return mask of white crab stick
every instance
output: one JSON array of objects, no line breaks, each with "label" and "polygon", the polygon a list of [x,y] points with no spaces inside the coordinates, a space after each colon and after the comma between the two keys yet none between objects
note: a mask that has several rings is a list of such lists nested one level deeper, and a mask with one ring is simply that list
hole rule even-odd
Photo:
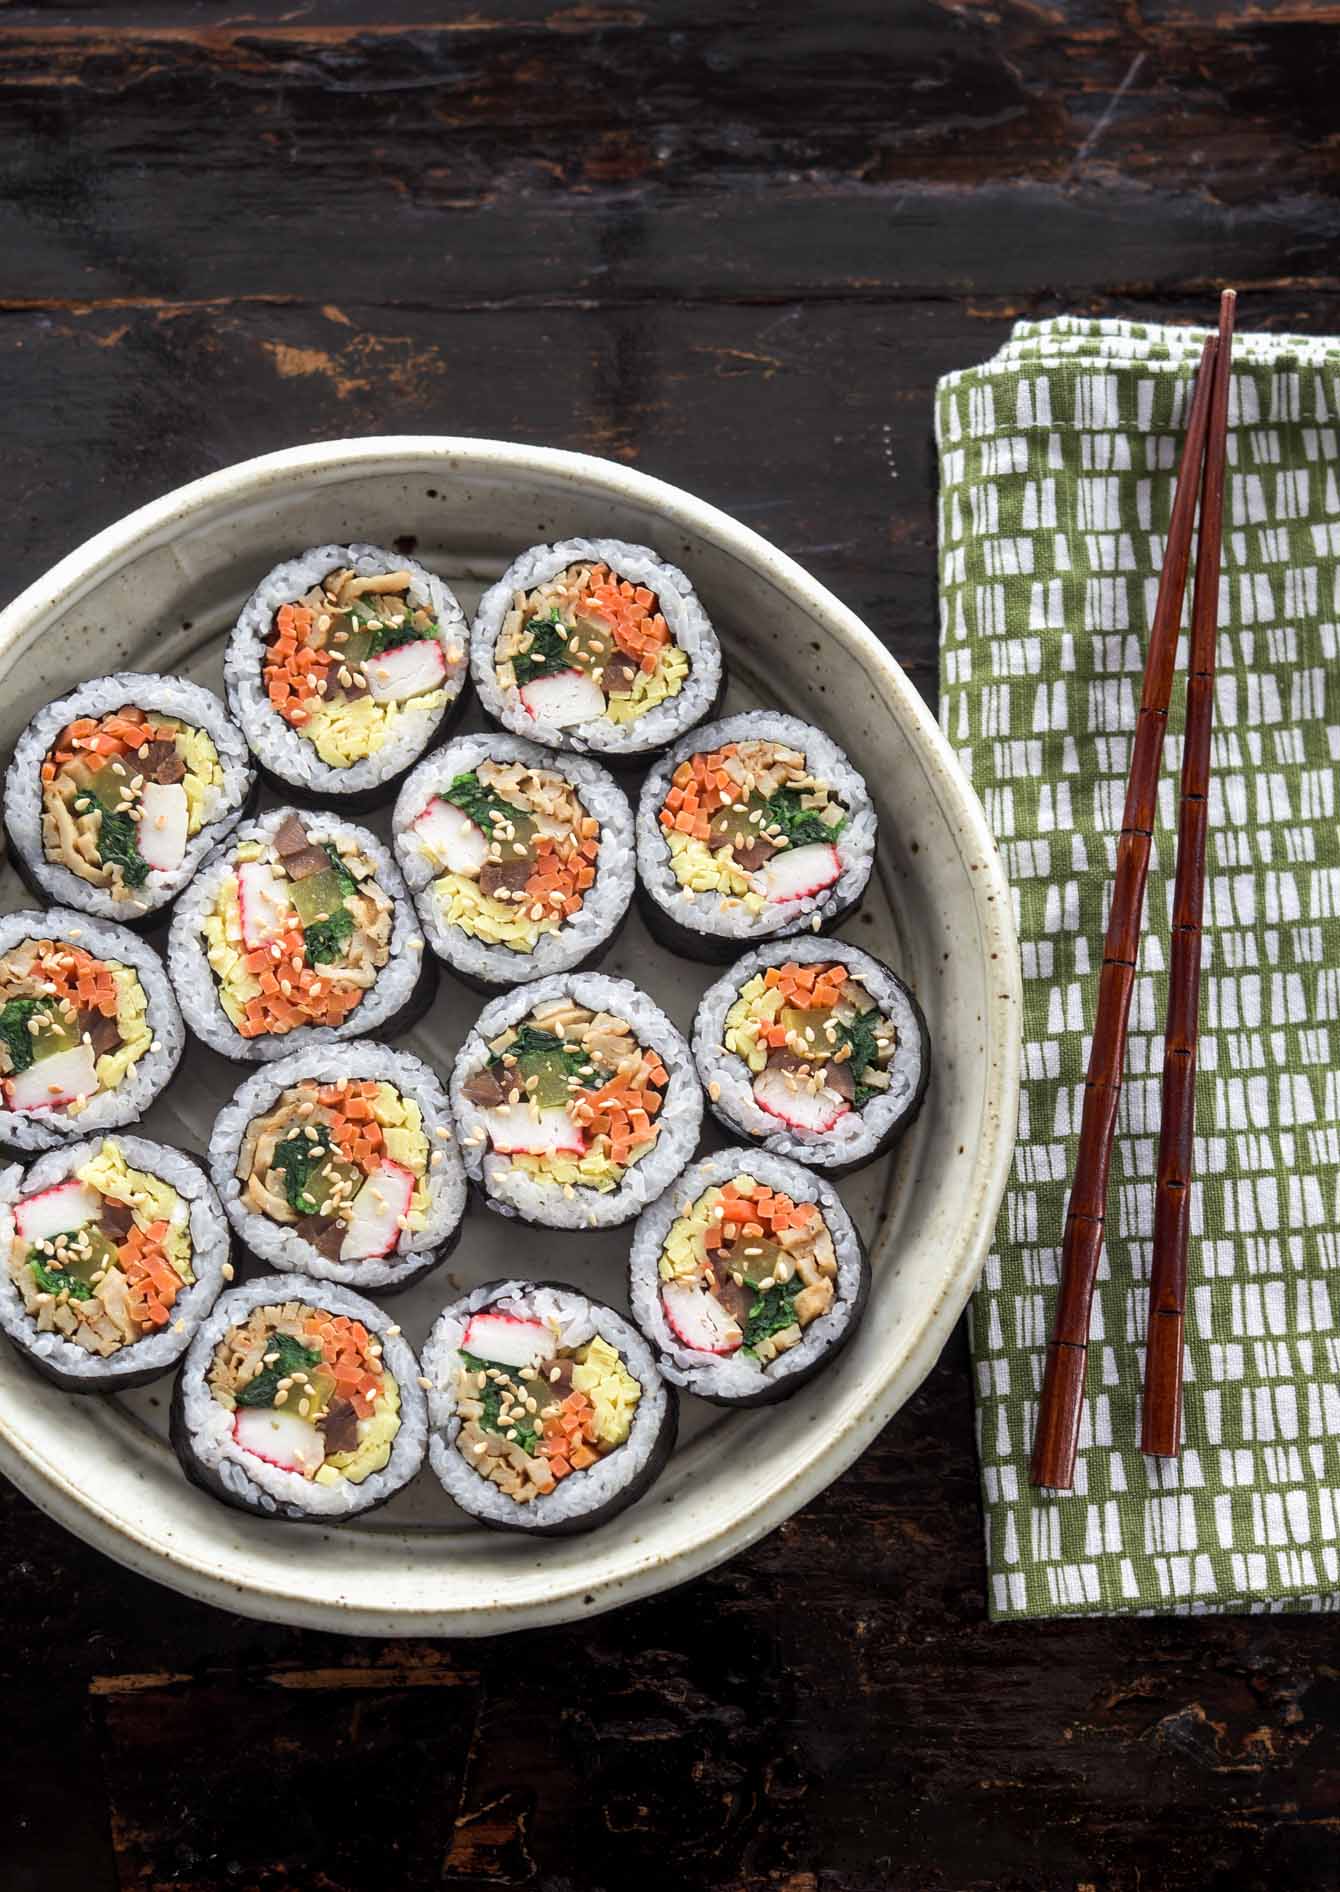
[{"label": "white crab stick", "polygon": [[500,1365],[520,1369],[530,1368],[553,1353],[554,1341],[549,1329],[539,1322],[498,1311],[489,1311],[471,1316],[460,1344],[462,1349],[478,1358]]},{"label": "white crab stick", "polygon": [[81,1044],[37,1061],[25,1072],[6,1081],[6,1094],[9,1106],[13,1111],[28,1112],[65,1106],[79,1099],[92,1096],[98,1089],[96,1062],[91,1046]]},{"label": "white crab stick", "polygon": [[789,1074],[779,1067],[761,1072],[753,1086],[755,1100],[765,1112],[791,1127],[814,1134],[821,1134],[831,1130],[850,1108],[846,1100],[827,1088],[812,1092],[806,1085],[788,1081]]},{"label": "white crab stick", "polygon": [[794,848],[787,848],[770,858],[758,871],[762,892],[769,901],[781,903],[803,898],[818,892],[838,881],[842,870],[837,849],[826,843],[811,843]]},{"label": "white crab stick", "polygon": [[441,646],[435,638],[416,640],[386,651],[364,662],[363,673],[371,697],[378,703],[402,701],[433,690],[441,684],[446,674],[446,660]]},{"label": "white crab stick", "polygon": [[251,950],[263,945],[283,932],[291,904],[286,883],[281,881],[266,862],[247,862],[238,867],[239,904],[244,945]]},{"label": "white crab stick", "polygon": [[246,1451],[279,1468],[311,1477],[323,1465],[325,1456],[324,1440],[314,1425],[295,1414],[279,1409],[252,1407],[237,1410],[233,1431],[236,1442]]},{"label": "white crab stick", "polygon": [[481,1110],[480,1114],[487,1128],[494,1150],[501,1154],[582,1154],[586,1148],[580,1128],[570,1118],[565,1107],[560,1105],[533,1110],[527,1103]]},{"label": "white crab stick", "polygon": [[607,707],[602,691],[588,675],[578,670],[568,670],[532,680],[520,688],[520,700],[532,718],[552,727],[566,727],[599,718]]},{"label": "white crab stick", "polygon": [[141,811],[138,826],[137,842],[140,853],[151,869],[169,872],[180,866],[184,858],[188,839],[189,811],[185,788],[179,783],[146,782],[140,794]]},{"label": "white crab stick", "polygon": [[348,1225],[340,1250],[341,1262],[384,1257],[393,1250],[401,1233],[400,1222],[408,1213],[413,1195],[414,1179],[411,1170],[385,1157],[368,1176],[354,1200]]},{"label": "white crab stick", "polygon": [[489,842],[481,829],[461,809],[434,796],[412,824],[421,845],[431,861],[453,873],[475,875],[489,857]]},{"label": "white crab stick", "polygon": [[669,1324],[677,1339],[693,1350],[722,1355],[736,1351],[742,1342],[743,1334],[737,1322],[715,1297],[704,1288],[671,1281],[662,1288],[662,1304]]},{"label": "white crab stick", "polygon": [[48,1240],[61,1233],[71,1232],[98,1220],[101,1213],[101,1199],[98,1193],[76,1180],[70,1180],[20,1201],[14,1210],[14,1220],[20,1238],[29,1245]]}]

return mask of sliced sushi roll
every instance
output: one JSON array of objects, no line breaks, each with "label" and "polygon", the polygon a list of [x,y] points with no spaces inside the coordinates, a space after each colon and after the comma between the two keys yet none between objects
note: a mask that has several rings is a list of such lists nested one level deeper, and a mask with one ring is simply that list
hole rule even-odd
[{"label": "sliced sushi roll", "polygon": [[459,737],[417,766],[402,788],[392,821],[396,852],[431,946],[458,976],[479,990],[508,987],[589,964],[606,951],[625,919],[634,888],[633,817],[628,801],[606,770],[585,757],[556,757],[533,742],[496,733]]},{"label": "sliced sushi roll", "polygon": [[888,1150],[917,1117],[930,1075],[931,1051],[924,1016],[907,986],[880,960],[844,942],[811,939],[776,942],[746,956],[706,990],[694,1021],[694,1056],[713,1111],[730,1132],[753,1139],[775,1154],[838,1173],[860,1168]]},{"label": "sliced sushi roll", "polygon": [[411,1480],[424,1460],[428,1414],[416,1355],[385,1312],[345,1287],[294,1274],[266,1276],[226,1292],[195,1333],[176,1383],[170,1421],[170,1439],[189,1480],[228,1505],[267,1518],[338,1523],[382,1505]]},{"label": "sliced sushi roll", "polygon": [[646,1341],[623,1316],[561,1284],[510,1280],[481,1286],[447,1307],[434,1326],[422,1358],[429,1389],[429,1462],[448,1494],[470,1515],[492,1526],[544,1535],[572,1534],[594,1528],[624,1511],[645,1492],[671,1455],[677,1430],[677,1395],[660,1374]]},{"label": "sliced sushi roll", "polygon": [[471,665],[477,691],[486,714],[509,730],[553,748],[596,753],[613,764],[643,762],[713,712],[723,688],[723,665],[718,639],[686,575],[646,547],[612,539],[573,539],[526,550],[483,596],[473,625]]},{"label": "sliced sushi roll", "polygon": [[637,844],[642,906],[649,929],[669,949],[703,960],[728,960],[753,940],[831,930],[861,901],[874,863],[878,822],[864,781],[835,743],[822,732],[790,716],[760,711],[729,717],[687,736],[648,775],[638,803]]},{"label": "sliced sushi roll", "polygon": [[491,1209],[552,1228],[613,1227],[632,1218],[679,1174],[693,1153],[701,1123],[702,1095],[686,1043],[664,1012],[628,980],[589,974],[554,975],[500,997],[485,1008],[457,1058],[451,1081],[451,1097],[466,1173],[480,1185]]},{"label": "sliced sushi roll", "polygon": [[783,1399],[836,1357],[854,1331],[865,1307],[870,1271],[860,1238],[841,1200],[827,1180],[779,1155],[734,1147],[703,1158],[642,1214],[633,1234],[630,1257],[630,1300],[635,1320],[656,1349],[662,1372],[670,1381],[720,1405],[751,1406]]},{"label": "sliced sushi roll", "polygon": [[428,1006],[436,983],[436,964],[425,951],[413,904],[389,850],[366,829],[329,814],[303,814],[281,807],[245,825],[208,859],[176,907],[167,951],[173,980],[192,1030],[218,1053],[242,1062],[268,1061],[298,1050],[377,1032],[388,1036],[408,1028]]},{"label": "sliced sushi roll", "polygon": [[44,912],[20,911],[0,917],[0,1143],[20,1152],[50,1151],[104,1131],[137,1122],[173,1076],[186,1039],[183,1020],[162,963],[152,948],[125,928],[55,907]]},{"label": "sliced sushi roll", "polygon": [[122,674],[87,683],[39,711],[19,738],[5,780],[5,822],[16,867],[37,896],[106,919],[136,926],[165,911],[210,849],[225,838],[255,798],[255,773],[244,738],[212,691],[168,675]]},{"label": "sliced sushi roll", "polygon": [[229,1218],[245,1246],[262,1261],[277,1267],[383,1294],[405,1287],[447,1258],[458,1240],[468,1190],[453,1136],[447,1097],[436,1076],[415,1056],[367,1042],[305,1050],[262,1069],[245,1081],[217,1119],[210,1141],[210,1170]]},{"label": "sliced sushi roll", "polygon": [[0,1278],[0,1324],[18,1350],[45,1376],[72,1392],[118,1391],[147,1383],[174,1365],[231,1274],[231,1236],[218,1199],[198,1162],[169,1147],[129,1135],[110,1135],[47,1154],[24,1175],[16,1166],[0,1176],[0,1247],[6,1259]]},{"label": "sliced sushi roll", "polygon": [[464,613],[447,584],[416,561],[372,545],[317,546],[278,566],[264,578],[243,609],[224,653],[227,697],[263,772],[280,793],[314,804],[339,803],[353,811],[384,803],[458,704],[466,676],[469,639]]}]

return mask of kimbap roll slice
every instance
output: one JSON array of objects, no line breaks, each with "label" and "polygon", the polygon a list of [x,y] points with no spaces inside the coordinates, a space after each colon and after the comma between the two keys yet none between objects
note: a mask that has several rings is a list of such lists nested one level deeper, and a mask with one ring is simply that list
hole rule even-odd
[{"label": "kimbap roll slice", "polygon": [[172,1148],[131,1135],[110,1135],[47,1154],[24,1175],[15,1166],[0,1177],[0,1245],[7,1260],[0,1274],[0,1324],[18,1350],[44,1375],[71,1392],[118,1391],[145,1384],[175,1365],[231,1274],[231,1235],[217,1197],[199,1164]]},{"label": "kimbap roll slice", "polygon": [[661,1371],[671,1382],[720,1405],[749,1406],[783,1399],[836,1357],[855,1329],[866,1302],[870,1274],[859,1235],[831,1183],[792,1161],[758,1150],[732,1148],[703,1158],[641,1216],[634,1232],[630,1257],[630,1300],[635,1319],[657,1351]]},{"label": "kimbap roll slice", "polygon": [[457,1243],[468,1191],[452,1133],[447,1096],[435,1075],[416,1057],[372,1042],[300,1052],[253,1074],[220,1113],[210,1140],[210,1170],[228,1216],[247,1249],[274,1267],[381,1293],[399,1290],[445,1260]]},{"label": "kimbap roll slice", "polygon": [[495,734],[460,737],[418,765],[400,792],[393,819],[396,855],[415,899],[428,943],[459,977],[480,990],[509,987],[589,964],[606,950],[626,916],[634,888],[633,819],[629,802],[604,768],[585,757],[556,755],[522,738]]},{"label": "kimbap roll slice", "polygon": [[96,1133],[137,1122],[172,1078],[186,1040],[182,1018],[163,966],[153,949],[126,929],[55,907],[44,912],[20,911],[0,917],[0,1143],[22,1152],[53,1150]]},{"label": "kimbap roll slice", "polygon": [[632,1218],[680,1173],[694,1150],[701,1122],[702,1096],[685,1040],[660,1008],[629,981],[593,974],[556,975],[498,998],[485,1008],[457,1058],[451,1082],[452,1101],[466,1173],[483,1188],[488,1207],[552,1228],[613,1227]]},{"label": "kimbap roll slice", "polygon": [[730,1132],[751,1138],[778,1155],[841,1173],[859,1168],[886,1152],[917,1116],[930,1074],[930,1044],[923,1015],[908,987],[885,965],[860,949],[838,941],[798,940],[773,943],[745,957],[706,990],[694,1025],[694,1054],[713,1112]]},{"label": "kimbap roll slice", "polygon": [[339,1523],[383,1504],[412,1479],[424,1459],[428,1415],[417,1359],[405,1338],[380,1308],[344,1287],[289,1273],[262,1277],[224,1293],[191,1342],[174,1391],[170,1427],[171,1442],[190,1481],[229,1505],[262,1517]]},{"label": "kimbap roll slice", "polygon": [[315,803],[341,802],[348,808],[369,808],[387,799],[401,776],[423,753],[457,703],[466,677],[469,640],[464,614],[449,586],[417,562],[374,546],[355,544],[315,547],[271,570],[250,598],[231,633],[225,657],[227,699],[264,773],[280,793]]},{"label": "kimbap roll slice", "polygon": [[652,933],[669,948],[706,961],[730,959],[754,939],[832,930],[860,901],[874,865],[877,819],[864,781],[830,737],[795,718],[770,712],[750,712],[724,719],[685,738],[648,775],[640,797],[637,820],[638,865],[644,914]]},{"label": "kimbap roll slice", "polygon": [[267,1061],[304,1048],[378,1032],[390,1035],[407,1028],[429,1004],[436,979],[435,962],[426,954],[412,902],[389,850],[366,829],[329,814],[303,814],[281,807],[246,825],[210,857],[179,902],[170,931],[168,953],[173,980],[192,1030],[218,1053],[240,1061]]},{"label": "kimbap roll slice", "polygon": [[610,539],[573,539],[526,550],[482,597],[472,632],[472,669],[480,702],[489,716],[509,730],[551,747],[599,754],[616,763],[644,761],[712,713],[723,686],[722,659],[717,637],[686,575],[647,547]]},{"label": "kimbap roll slice", "polygon": [[181,679],[144,674],[122,674],[85,684],[39,711],[21,735],[5,779],[5,821],[16,866],[36,895],[105,919],[137,925],[166,910],[208,852],[231,832],[255,795],[254,769],[243,737],[213,692]]},{"label": "kimbap roll slice", "polygon": [[429,1391],[429,1462],[448,1494],[470,1515],[489,1525],[541,1535],[571,1534],[594,1528],[624,1511],[645,1492],[671,1455],[677,1428],[677,1395],[661,1377],[646,1341],[623,1316],[563,1285],[515,1280],[487,1284],[448,1306],[434,1326],[422,1358]]}]

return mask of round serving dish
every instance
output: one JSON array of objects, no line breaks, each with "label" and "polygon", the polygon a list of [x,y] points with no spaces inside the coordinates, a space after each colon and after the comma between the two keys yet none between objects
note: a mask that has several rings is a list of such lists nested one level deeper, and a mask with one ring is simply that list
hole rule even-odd
[{"label": "round serving dish", "polygon": [[[925,1378],[966,1302],[989,1245],[1012,1149],[1018,1094],[1021,989],[1009,891],[982,811],[925,704],[870,630],[791,559],[724,513],[640,472],[582,455],[484,440],[409,436],[326,443],[278,452],[223,470],[143,507],[64,558],[0,614],[0,754],[8,750],[37,706],[95,672],[159,668],[219,687],[223,636],[259,575],[298,548],[327,541],[397,542],[449,581],[468,610],[521,547],[545,539],[598,533],[650,544],[689,572],[721,636],[732,678],[726,709],[780,706],[832,731],[868,779],[882,820],[878,862],[866,900],[841,931],[886,961],[916,990],[932,1035],[934,1074],[921,1116],[895,1154],[842,1184],[841,1192],[869,1246],[874,1280],[865,1324],[839,1361],[787,1403],[759,1413],[725,1414],[686,1398],[679,1446],[665,1474],[641,1503],[590,1536],[540,1544],[487,1531],[467,1521],[426,1474],[376,1516],[336,1531],[305,1524],[278,1529],[229,1511],[187,1485],[166,1442],[170,1380],[114,1399],[74,1399],[43,1383],[6,1348],[0,1355],[0,1467],[50,1515],[120,1562],[193,1596],[252,1616],[368,1636],[487,1634],[591,1614],[699,1575],[775,1527],[846,1468]],[[397,1299],[394,1314],[417,1347],[443,1305],[462,1290],[502,1275],[545,1273],[625,1309],[626,1230],[564,1237],[474,1212],[452,1260]],[[215,1113],[236,1085],[236,1070],[193,1041],[177,1084],[146,1115],[143,1134],[202,1152]],[[634,918],[601,969],[636,979],[686,1032],[710,972],[658,950]],[[447,975],[432,1012],[403,1043],[445,1072],[481,1003]],[[17,876],[5,866],[0,911],[26,904]],[[390,806],[368,821],[385,834]]]}]

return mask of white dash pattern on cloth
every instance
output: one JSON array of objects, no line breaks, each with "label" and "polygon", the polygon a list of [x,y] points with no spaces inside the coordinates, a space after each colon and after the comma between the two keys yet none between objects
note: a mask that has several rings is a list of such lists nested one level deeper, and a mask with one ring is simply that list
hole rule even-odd
[{"label": "white dash pattern on cloth", "polygon": [[995,1617],[1340,1608],[1340,436],[1340,340],[1244,334],[1235,339],[1213,749],[1182,1449],[1179,1460],[1145,1460],[1139,1434],[1184,687],[1179,679],[1170,714],[1089,1356],[1088,1395],[1073,1493],[1037,1493],[1026,1477],[1059,1257],[1132,736],[1192,376],[1205,331],[1067,318],[1020,325],[993,361],[946,377],[937,388],[942,723],[984,803],[1011,878],[1023,958],[1026,1045],[1015,1165],[971,1318],[991,1614]]}]

